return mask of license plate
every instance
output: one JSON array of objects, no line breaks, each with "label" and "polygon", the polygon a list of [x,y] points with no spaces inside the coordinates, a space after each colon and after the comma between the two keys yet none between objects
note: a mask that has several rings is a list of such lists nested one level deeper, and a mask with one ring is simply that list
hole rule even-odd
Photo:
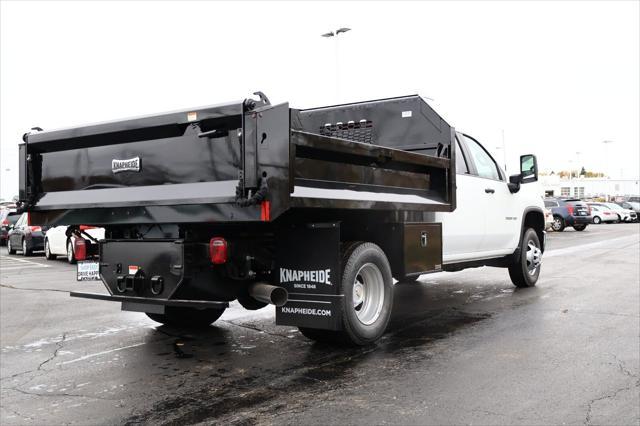
[{"label": "license plate", "polygon": [[77,281],[83,281],[100,280],[99,269],[99,262],[95,261],[77,261]]}]

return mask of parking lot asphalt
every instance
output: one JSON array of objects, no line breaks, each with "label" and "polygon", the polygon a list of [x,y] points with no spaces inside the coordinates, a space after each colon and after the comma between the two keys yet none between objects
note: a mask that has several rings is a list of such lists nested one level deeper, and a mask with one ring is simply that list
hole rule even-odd
[{"label": "parking lot asphalt", "polygon": [[539,284],[534,289],[513,288],[505,269],[488,268],[424,275],[417,284],[399,283],[395,288],[395,304],[390,329],[376,346],[361,348],[326,347],[307,340],[293,327],[274,327],[273,307],[247,312],[234,303],[212,327],[198,332],[158,325],[142,314],[121,311],[117,303],[70,298],[69,290],[104,291],[101,282],[75,282],[75,267],[61,260],[47,261],[42,257],[7,256],[4,247],[0,258],[0,424],[27,424],[198,423],[261,424],[640,424],[640,224],[592,225],[582,232],[549,233]]}]

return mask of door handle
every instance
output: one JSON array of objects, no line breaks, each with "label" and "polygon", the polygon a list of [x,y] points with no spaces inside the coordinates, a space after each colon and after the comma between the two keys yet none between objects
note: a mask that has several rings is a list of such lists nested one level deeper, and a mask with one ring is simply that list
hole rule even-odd
[{"label": "door handle", "polygon": [[491,193],[491,194],[495,193],[495,190],[492,188],[485,188],[485,193]]}]

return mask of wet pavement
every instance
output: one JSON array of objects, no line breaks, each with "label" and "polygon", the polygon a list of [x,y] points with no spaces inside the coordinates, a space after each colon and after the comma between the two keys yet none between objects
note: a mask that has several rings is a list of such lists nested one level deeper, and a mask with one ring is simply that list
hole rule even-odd
[{"label": "wet pavement", "polygon": [[592,225],[585,232],[550,233],[541,277],[536,289],[514,289],[505,269],[483,268],[422,276],[419,283],[399,283],[395,288],[395,305],[389,330],[377,345],[364,348],[325,347],[305,339],[295,328],[273,326],[273,308],[250,312],[234,304],[213,327],[198,332],[158,325],[141,314],[121,311],[117,303],[70,298],[68,291],[102,291],[101,283],[75,283],[75,268],[61,260],[49,262],[40,257],[7,256],[4,247],[0,259],[0,373],[0,424],[90,424],[134,423],[210,424],[640,424],[640,224]]}]

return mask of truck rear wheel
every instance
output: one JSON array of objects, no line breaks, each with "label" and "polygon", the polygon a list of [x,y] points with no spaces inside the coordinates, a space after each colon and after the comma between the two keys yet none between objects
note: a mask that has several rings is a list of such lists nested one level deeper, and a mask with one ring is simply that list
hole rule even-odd
[{"label": "truck rear wheel", "polygon": [[342,251],[342,276],[340,292],[345,295],[342,299],[341,308],[343,330],[339,332],[300,328],[301,333],[311,339],[325,342],[329,341],[360,345],[366,345],[374,342],[380,338],[386,329],[390,318],[393,301],[393,280],[390,266],[386,256],[380,247],[372,243],[364,242],[354,242],[345,244]]},{"label": "truck rear wheel", "polygon": [[516,287],[523,288],[535,286],[540,273],[542,256],[541,245],[537,234],[533,228],[527,228],[524,233],[520,247],[520,252],[517,260],[508,267],[509,275],[513,283]]},{"label": "truck rear wheel", "polygon": [[167,306],[164,314],[146,313],[149,318],[157,322],[167,325],[186,327],[207,327],[213,323],[224,313],[225,309],[201,309]]}]

